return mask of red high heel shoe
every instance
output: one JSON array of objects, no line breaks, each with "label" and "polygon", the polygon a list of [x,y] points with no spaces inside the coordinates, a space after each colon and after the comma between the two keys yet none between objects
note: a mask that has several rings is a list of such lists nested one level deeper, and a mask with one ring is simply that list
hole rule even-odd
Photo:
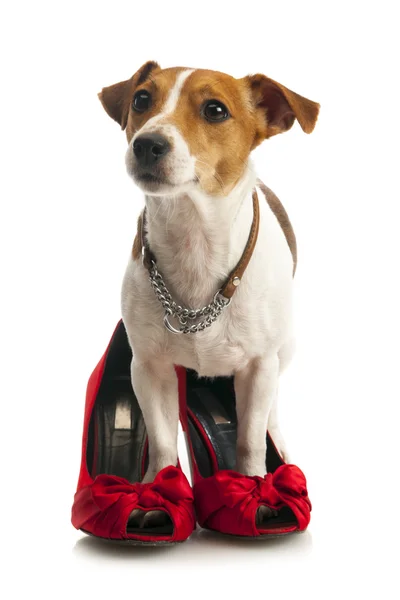
[{"label": "red high heel shoe", "polygon": [[[140,483],[147,466],[147,436],[142,414],[131,385],[130,376],[130,364],[132,357],[124,326],[120,320],[106,351],[89,379],[86,397],[80,475],[72,509],[72,523],[74,527],[97,537],[121,541],[132,544],[167,544],[184,541],[189,537],[196,525],[192,490],[179,465],[167,467],[160,471],[152,483]],[[151,526],[152,518],[148,519],[149,527],[145,526],[144,513],[158,517],[158,521]],[[135,515],[130,514],[137,508]]]},{"label": "red high heel shoe", "polygon": [[235,471],[236,453],[236,425],[235,396],[232,378],[199,379],[194,372],[178,367],[181,422],[185,433],[191,462],[197,520],[201,527],[227,534],[260,539],[305,530],[310,520],[311,503],[308,497],[305,476],[299,468],[291,464],[285,464],[267,432],[266,470],[268,474],[264,477],[250,477],[242,475]]}]

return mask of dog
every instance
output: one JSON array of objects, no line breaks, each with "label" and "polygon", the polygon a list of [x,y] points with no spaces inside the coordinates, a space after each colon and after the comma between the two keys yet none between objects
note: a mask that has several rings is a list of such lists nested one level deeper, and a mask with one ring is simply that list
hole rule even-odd
[{"label": "dog", "polygon": [[[127,138],[126,165],[128,173],[145,195],[146,212],[139,217],[138,231],[122,286],[122,316],[133,355],[131,370],[132,385],[143,413],[149,441],[149,464],[143,482],[151,482],[162,468],[178,463],[177,443],[179,415],[177,378],[174,365],[194,369],[200,377],[234,376],[238,425],[237,438],[237,470],[245,475],[265,476],[266,434],[267,427],[284,461],[289,459],[277,418],[278,378],[293,356],[292,303],[293,277],[297,262],[296,239],[285,209],[275,195],[257,179],[250,158],[251,151],[264,140],[289,130],[296,119],[305,133],[312,133],[318,116],[319,106],[260,73],[236,79],[226,74],[209,70],[182,68],[161,68],[155,61],[146,62],[130,79],[101,89],[99,98],[108,115],[119,123]],[[202,308],[212,302],[219,313],[213,322],[202,329],[181,334],[187,319],[177,320],[160,300],[166,289],[178,307]],[[255,226],[255,210],[259,208],[258,234],[244,272],[230,281],[231,302],[217,295],[249,248],[249,237]],[[161,273],[164,289],[149,282],[149,269],[154,263],[142,259],[146,250],[156,261],[157,275]],[[254,189],[258,199],[258,208],[254,203]]]}]

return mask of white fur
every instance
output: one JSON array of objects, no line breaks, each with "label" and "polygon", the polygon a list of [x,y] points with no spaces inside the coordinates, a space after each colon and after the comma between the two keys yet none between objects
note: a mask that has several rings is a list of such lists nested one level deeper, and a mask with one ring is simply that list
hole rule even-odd
[{"label": "white fur", "polygon": [[194,71],[194,69],[186,69],[178,74],[174,87],[171,90],[167,99],[160,117],[173,113],[175,111],[181,92],[182,88],[186,80]]},{"label": "white fur", "polygon": [[[253,255],[230,305],[207,330],[193,335],[175,335],[167,331],[163,324],[164,312],[149,283],[147,271],[140,261],[129,260],[122,288],[122,314],[133,352],[132,383],[144,416],[149,438],[149,467],[145,480],[150,482],[161,468],[177,462],[178,403],[177,384],[173,364],[196,370],[200,376],[234,376],[237,400],[238,436],[237,469],[248,475],[265,475],[265,432],[268,425],[283,456],[287,457],[277,418],[276,408],[279,373],[290,359],[293,347],[291,314],[293,261],[284,233],[266,201],[262,191],[258,190],[260,209],[260,225],[258,238]],[[240,259],[248,238],[253,216],[252,193],[256,180],[250,163],[241,180],[227,197],[210,197],[193,184],[169,197],[166,193],[146,196],[149,245],[157,258],[159,268],[175,300],[180,304],[196,309],[208,304]],[[169,128],[167,116],[173,111],[183,84],[190,72],[186,71],[179,75],[162,112],[150,126]],[[181,158],[187,149],[185,141],[176,137]],[[185,176],[191,170],[187,158]],[[178,179],[183,177],[177,165]]]},{"label": "white fur", "polygon": [[[175,111],[180,95],[184,83],[194,70],[188,69],[179,73],[174,85],[170,91],[165,103],[160,113],[148,120],[144,126],[135,135],[132,139],[127,150],[125,159],[128,172],[135,180],[135,161],[132,149],[133,144],[138,136],[147,133],[156,132],[166,137],[173,147],[173,152],[170,152],[164,161],[165,166],[168,173],[168,178],[171,185],[165,185],[157,191],[157,196],[164,196],[172,191],[172,185],[174,194],[183,192],[191,186],[195,177],[195,168],[196,160],[190,153],[189,148],[178,129],[173,125],[168,122],[168,117]],[[147,188],[142,184],[140,184],[145,193]]]}]

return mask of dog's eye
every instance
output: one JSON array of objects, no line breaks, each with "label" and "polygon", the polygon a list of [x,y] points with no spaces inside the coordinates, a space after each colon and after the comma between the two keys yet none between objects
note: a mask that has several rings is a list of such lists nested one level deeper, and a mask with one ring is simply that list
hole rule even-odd
[{"label": "dog's eye", "polygon": [[150,108],[151,102],[151,97],[150,93],[145,90],[140,90],[135,93],[132,104],[133,109],[137,112],[144,112]]},{"label": "dog's eye", "polygon": [[209,100],[203,107],[202,112],[204,116],[208,121],[215,122],[220,122],[225,120],[229,118],[230,116],[228,109],[226,108],[224,104],[216,100]]}]

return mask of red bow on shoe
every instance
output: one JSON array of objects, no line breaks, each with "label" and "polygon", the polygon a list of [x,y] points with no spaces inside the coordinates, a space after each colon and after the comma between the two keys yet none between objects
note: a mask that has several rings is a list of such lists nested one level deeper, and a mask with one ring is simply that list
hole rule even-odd
[{"label": "red bow on shoe", "polygon": [[146,509],[164,507],[166,501],[177,504],[183,499],[192,500],[192,491],[185,477],[182,477],[182,471],[174,467],[168,467],[159,473],[153,482],[144,484],[140,483],[131,484],[125,479],[118,477],[104,474],[97,476],[91,488],[92,497],[97,506],[102,510],[109,508],[122,497],[128,497],[133,509],[137,507]]},{"label": "red bow on shoe", "polygon": [[129,537],[126,532],[126,525],[132,511],[137,508],[144,510],[164,510],[170,517],[174,525],[174,539],[186,539],[193,529],[195,524],[192,490],[184,474],[179,468],[171,466],[160,471],[152,483],[136,483],[132,484],[125,479],[115,476],[103,474],[96,477],[93,484],[77,492],[73,509],[72,519],[74,526],[78,529],[82,528],[100,537],[123,538]]},{"label": "red bow on shoe", "polygon": [[266,505],[273,509],[278,510],[286,506],[290,508],[298,523],[298,529],[302,530],[306,528],[310,520],[311,503],[308,497],[305,477],[301,470],[294,465],[284,464],[273,473],[268,473],[264,478],[256,476],[252,477],[245,476],[231,470],[221,470],[211,477],[205,478],[195,485],[195,499],[199,523],[203,526],[237,535],[259,535],[255,521],[256,511],[260,505]]}]

